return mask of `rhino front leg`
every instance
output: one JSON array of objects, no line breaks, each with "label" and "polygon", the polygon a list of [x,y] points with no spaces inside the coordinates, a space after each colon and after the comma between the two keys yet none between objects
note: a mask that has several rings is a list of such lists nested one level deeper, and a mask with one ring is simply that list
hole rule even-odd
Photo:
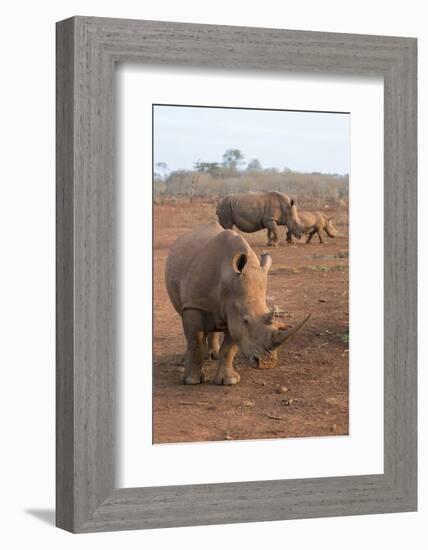
[{"label": "rhino front leg", "polygon": [[267,246],[270,247],[275,247],[278,245],[279,239],[279,235],[278,226],[275,220],[269,220],[265,222],[264,221],[264,225],[268,230],[268,241]]},{"label": "rhino front leg", "polygon": [[238,350],[238,346],[228,333],[225,333],[224,339],[219,352],[219,365],[217,373],[214,380],[215,384],[231,385],[238,384],[240,380],[239,374],[233,368],[233,360]]},{"label": "rhino front leg", "polygon": [[196,310],[186,310],[183,314],[183,326],[187,342],[187,346],[185,358],[185,370],[183,380],[183,384],[198,384],[205,381],[205,374],[203,369],[204,355],[206,347],[206,335],[203,329],[204,324],[203,313]]},{"label": "rhino front leg", "polygon": [[316,230],[311,230],[309,233],[306,243],[307,244],[309,244],[312,238],[316,232]]}]

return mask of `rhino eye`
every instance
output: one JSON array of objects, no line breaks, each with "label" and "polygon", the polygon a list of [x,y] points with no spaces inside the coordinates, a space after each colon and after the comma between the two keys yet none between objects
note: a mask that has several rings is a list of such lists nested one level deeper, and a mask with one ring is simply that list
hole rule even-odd
[{"label": "rhino eye", "polygon": [[250,320],[249,316],[245,316],[244,315],[243,320],[244,325],[248,326],[250,324]]}]

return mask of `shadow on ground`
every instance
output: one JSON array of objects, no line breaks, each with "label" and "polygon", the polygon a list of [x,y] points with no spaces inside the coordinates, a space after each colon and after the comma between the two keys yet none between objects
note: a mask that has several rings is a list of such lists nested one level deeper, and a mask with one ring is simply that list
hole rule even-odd
[{"label": "shadow on ground", "polygon": [[55,526],[55,510],[53,509],[29,509],[25,510],[25,512],[30,515],[52,526]]}]

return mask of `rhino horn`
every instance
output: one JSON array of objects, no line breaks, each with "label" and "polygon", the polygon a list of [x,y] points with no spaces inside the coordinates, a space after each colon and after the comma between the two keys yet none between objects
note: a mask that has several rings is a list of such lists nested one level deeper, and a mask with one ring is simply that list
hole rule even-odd
[{"label": "rhino horn", "polygon": [[302,321],[292,328],[288,330],[278,330],[274,332],[273,339],[274,343],[277,347],[285,342],[285,341],[293,336],[304,326],[311,316],[309,313]]}]

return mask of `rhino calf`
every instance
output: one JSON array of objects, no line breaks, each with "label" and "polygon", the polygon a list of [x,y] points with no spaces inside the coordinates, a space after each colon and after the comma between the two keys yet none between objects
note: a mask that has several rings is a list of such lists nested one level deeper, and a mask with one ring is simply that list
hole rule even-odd
[{"label": "rhino calf", "polygon": [[184,384],[198,384],[205,380],[203,365],[208,345],[215,349],[217,342],[216,333],[223,332],[224,337],[218,352],[219,360],[218,370],[214,380],[216,384],[234,385],[240,381],[240,376],[233,366],[234,357],[239,348],[254,367],[275,366],[277,348],[300,329],[310,316],[293,328],[287,328],[269,309],[266,303],[267,276],[272,262],[270,254],[263,254],[260,260],[245,239],[232,230],[224,230],[215,222],[198,227],[177,239],[170,250],[166,263],[165,278],[168,293],[175,310],[180,314],[187,343],[185,358]]},{"label": "rhino calf", "polygon": [[[317,234],[321,245],[323,243],[322,232],[323,230],[329,237],[333,238],[338,234],[332,223],[332,216],[329,217],[320,212],[298,212],[298,221],[302,231],[301,232],[309,235],[306,241],[307,245],[315,234]],[[292,238],[295,233],[289,229],[287,233],[287,237],[286,239],[288,243],[292,243]]]},{"label": "rhino calf", "polygon": [[301,230],[298,221],[297,209],[293,200],[283,193],[273,191],[265,193],[245,193],[226,196],[219,204],[216,212],[221,226],[225,229],[231,229],[235,226],[242,231],[250,233],[265,229],[268,231],[268,238],[267,247],[277,246],[279,242],[279,235],[278,226],[285,225],[293,232],[293,234],[300,238]]}]

